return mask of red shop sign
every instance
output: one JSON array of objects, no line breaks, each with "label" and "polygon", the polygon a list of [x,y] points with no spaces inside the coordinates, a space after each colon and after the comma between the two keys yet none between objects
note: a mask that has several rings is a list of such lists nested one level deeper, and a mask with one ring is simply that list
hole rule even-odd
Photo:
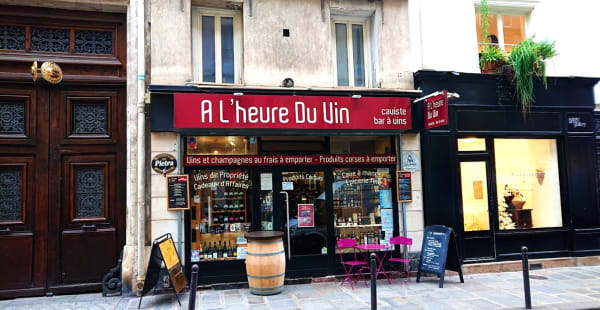
[{"label": "red shop sign", "polygon": [[221,155],[217,156],[211,155],[187,155],[185,161],[185,165],[190,166],[253,166],[257,165],[266,166],[310,165],[387,165],[396,163],[396,155]]},{"label": "red shop sign", "polygon": [[425,129],[429,129],[441,126],[448,125],[448,98],[446,89],[441,94],[425,99],[424,104],[425,104],[424,113],[425,125]]},{"label": "red shop sign", "polygon": [[410,109],[410,99],[401,97],[368,97],[356,98],[337,96],[302,96],[280,95],[250,95],[234,96],[230,94],[174,93],[174,128],[233,129],[304,129],[355,130],[359,129],[376,130],[403,130],[411,128]]}]

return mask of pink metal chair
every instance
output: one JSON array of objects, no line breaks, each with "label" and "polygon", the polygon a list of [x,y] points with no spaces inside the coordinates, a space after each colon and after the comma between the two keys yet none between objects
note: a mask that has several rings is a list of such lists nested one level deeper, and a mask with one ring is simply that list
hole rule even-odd
[{"label": "pink metal chair", "polygon": [[[406,273],[406,277],[405,282],[408,282],[410,273],[410,258],[394,258],[392,250],[391,256],[388,260],[390,264],[390,269],[393,263],[397,263],[401,265],[404,264],[405,269],[404,270]],[[413,242],[411,238],[404,237],[400,236],[390,238],[390,243],[393,251],[396,245],[404,246],[403,245],[407,246],[408,250],[406,253],[410,252],[410,248]]]},{"label": "pink metal chair", "polygon": [[[362,273],[363,269],[368,269],[368,263],[365,261],[358,260],[356,255],[355,240],[351,239],[342,239],[337,241],[337,247],[340,251],[340,261],[345,271],[346,275],[342,281],[340,285],[343,285],[347,279],[350,284],[352,289],[354,288],[352,282],[352,272],[355,267],[358,269],[359,277],[363,279],[366,287],[367,283]],[[344,248],[353,248],[353,260],[349,261],[344,261],[343,255],[342,253]],[[355,283],[357,283],[359,279],[355,279]]]}]

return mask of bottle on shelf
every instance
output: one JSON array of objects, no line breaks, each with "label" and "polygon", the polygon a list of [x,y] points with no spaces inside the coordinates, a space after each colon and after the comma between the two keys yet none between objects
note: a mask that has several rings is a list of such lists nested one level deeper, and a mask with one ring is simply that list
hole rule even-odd
[{"label": "bottle on shelf", "polygon": [[198,252],[198,259],[200,260],[204,259],[203,250],[202,246],[200,246]]},{"label": "bottle on shelf", "polygon": [[229,244],[227,249],[227,253],[228,257],[233,257],[233,250],[231,246],[231,240],[229,240]]},{"label": "bottle on shelf", "polygon": [[207,247],[206,242],[203,242],[203,244],[201,252],[201,259],[205,259],[209,258],[207,256]]},{"label": "bottle on shelf", "polygon": [[216,244],[216,240],[213,244],[212,251],[212,257],[213,259],[218,258],[218,250]]},{"label": "bottle on shelf", "polygon": [[219,240],[219,244],[217,252],[218,256],[218,258],[222,258],[223,256],[223,250],[221,242],[221,240]]},{"label": "bottle on shelf", "polygon": [[233,251],[233,257],[237,258],[237,242],[234,246]]}]

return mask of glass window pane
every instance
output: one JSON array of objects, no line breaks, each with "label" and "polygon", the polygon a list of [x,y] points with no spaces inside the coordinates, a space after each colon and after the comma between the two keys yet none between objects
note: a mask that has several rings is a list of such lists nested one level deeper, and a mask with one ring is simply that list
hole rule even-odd
[{"label": "glass window pane", "polygon": [[202,16],[202,82],[215,82],[215,41],[214,16]]},{"label": "glass window pane", "polygon": [[243,236],[246,232],[251,231],[251,221],[252,201],[251,196],[252,187],[247,170],[191,170],[190,175],[190,191],[192,198],[190,214],[191,222],[191,252],[192,262],[214,259],[245,259],[245,244],[237,244],[238,236]]},{"label": "glass window pane", "polygon": [[476,27],[478,46],[480,52],[485,44],[493,44],[498,45],[498,33],[497,20],[497,16],[492,14],[488,15],[489,24],[488,31],[488,38],[482,43],[482,21],[481,14],[476,13]]},{"label": "glass window pane", "polygon": [[234,48],[233,17],[221,17],[221,44],[222,66],[222,83],[234,83]]},{"label": "glass window pane", "polygon": [[[341,168],[333,170],[334,179],[333,188],[334,223],[336,230],[336,240],[345,239],[353,239],[357,245],[364,244],[387,244],[393,233],[393,219],[391,191],[392,186],[389,168]],[[352,253],[353,248],[336,249],[336,253],[345,252]]]},{"label": "glass window pane", "polygon": [[458,139],[457,140],[458,150],[459,152],[468,151],[486,151],[486,147],[485,140],[484,138],[460,138]]},{"label": "glass window pane", "polygon": [[354,87],[364,87],[365,85],[364,55],[363,34],[363,25],[353,24],[352,27],[352,41],[353,49],[354,83]]},{"label": "glass window pane", "polygon": [[260,190],[261,216],[260,214],[261,222],[261,230],[265,231],[269,231],[273,230],[273,173],[260,173]]},{"label": "glass window pane", "polygon": [[562,221],[560,188],[556,140],[552,139],[494,139],[496,171],[496,178],[499,207],[499,229],[514,229],[552,227],[562,227]]},{"label": "glass window pane", "polygon": [[188,136],[186,146],[188,155],[244,155],[248,154],[253,155],[257,154],[257,143],[250,143],[246,137],[240,136]]},{"label": "glass window pane", "polygon": [[336,47],[337,74],[338,81],[338,86],[349,86],[348,69],[347,39],[347,33],[346,24],[336,23],[335,25]]},{"label": "glass window pane", "polygon": [[508,52],[510,52],[514,46],[520,43],[525,37],[525,30],[524,23],[525,25],[525,20],[524,16],[502,16],[503,26],[504,39],[505,49]]},{"label": "glass window pane", "polygon": [[[314,172],[281,172],[282,182],[292,183],[291,190],[287,190],[289,201],[289,230],[292,256],[301,255],[327,255],[327,218],[324,174],[323,170]],[[284,195],[281,199],[285,199]]]},{"label": "glass window pane", "polygon": [[462,197],[463,218],[464,222],[464,231],[476,231],[489,230],[488,198],[487,191],[486,162],[483,161],[479,162],[460,162],[461,191]]},{"label": "glass window pane", "polygon": [[391,141],[389,136],[332,136],[330,139],[330,150],[332,154],[392,154],[392,148]]}]

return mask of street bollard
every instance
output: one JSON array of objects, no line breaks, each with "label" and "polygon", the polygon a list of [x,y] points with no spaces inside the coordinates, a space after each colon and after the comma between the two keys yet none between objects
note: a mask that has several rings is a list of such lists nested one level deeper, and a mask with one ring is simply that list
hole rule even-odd
[{"label": "street bollard", "polygon": [[370,257],[370,267],[371,275],[370,273],[371,287],[371,308],[372,310],[376,310],[377,308],[377,291],[376,287],[377,271],[377,267],[376,254],[371,252]]},{"label": "street bollard", "polygon": [[529,272],[528,253],[528,249],[525,245],[521,249],[522,256],[523,276],[524,285],[525,305],[526,309],[532,309],[531,302],[530,284],[529,277]]},{"label": "street bollard", "polygon": [[197,287],[198,273],[199,268],[197,264],[194,264],[192,267],[191,280],[189,292],[188,310],[194,310],[195,308],[196,296]]}]

